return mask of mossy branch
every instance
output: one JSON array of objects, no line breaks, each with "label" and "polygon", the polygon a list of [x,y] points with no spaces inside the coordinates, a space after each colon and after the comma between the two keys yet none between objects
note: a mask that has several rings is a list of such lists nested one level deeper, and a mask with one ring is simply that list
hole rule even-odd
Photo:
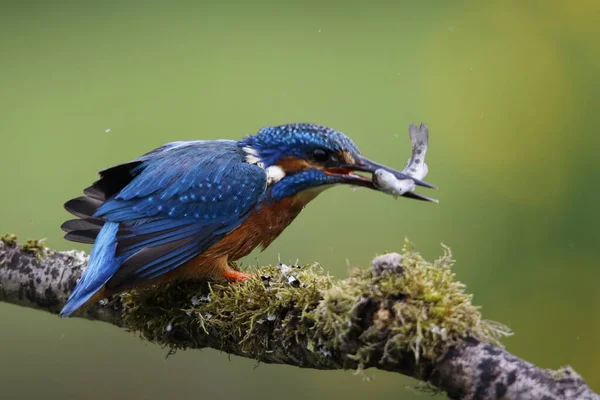
[{"label": "mossy branch", "polygon": [[[316,369],[355,369],[377,368],[414,377],[455,399],[600,399],[570,367],[555,371],[541,369],[510,354],[501,347],[499,340],[510,332],[501,324],[485,321],[451,271],[452,259],[448,248],[441,258],[432,263],[426,261],[407,244],[401,254],[393,253],[375,258],[370,270],[354,270],[347,279],[336,281],[323,272],[318,265],[298,266],[275,265],[256,268],[257,277],[236,285],[218,282],[183,282],[142,290],[133,290],[80,311],[77,316],[111,323],[140,334],[143,338],[175,350],[208,347],[267,363],[276,363]],[[14,236],[6,235],[0,241],[0,300],[58,314],[88,261],[83,251],[55,252],[46,249],[41,241],[30,241],[19,247]]]}]

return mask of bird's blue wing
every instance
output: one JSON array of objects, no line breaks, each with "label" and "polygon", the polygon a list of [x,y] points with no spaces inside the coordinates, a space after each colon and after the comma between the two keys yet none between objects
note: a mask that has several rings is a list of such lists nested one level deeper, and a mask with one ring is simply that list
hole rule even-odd
[{"label": "bird's blue wing", "polygon": [[[94,236],[93,223],[101,226],[104,221],[118,222],[120,227],[118,234],[116,254],[120,267],[107,284],[107,288],[117,290],[127,288],[162,275],[200,254],[241,224],[250,213],[261,203],[266,187],[266,175],[264,169],[244,162],[245,154],[234,141],[195,141],[171,143],[144,156],[133,162],[127,170],[130,179],[117,193],[109,194],[110,181],[97,183],[86,191],[87,196],[75,200],[87,203],[89,207],[78,215],[85,218],[76,224],[88,224],[88,230],[78,230],[80,236]],[[103,194],[111,196],[105,200]]]}]

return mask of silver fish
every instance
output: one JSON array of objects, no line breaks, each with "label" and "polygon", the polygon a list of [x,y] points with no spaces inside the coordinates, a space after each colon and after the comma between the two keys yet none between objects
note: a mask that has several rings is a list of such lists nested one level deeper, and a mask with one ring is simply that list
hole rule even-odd
[{"label": "silver fish", "polygon": [[416,187],[415,182],[410,179],[406,179],[400,180],[396,178],[393,174],[383,169],[379,169],[374,172],[373,181],[377,188],[382,191],[386,193],[390,194],[396,198],[403,195],[408,192],[412,192]]},{"label": "silver fish", "polygon": [[[428,148],[428,140],[429,134],[428,127],[423,123],[418,127],[413,124],[409,124],[409,135],[412,146],[412,153],[402,173],[416,179],[421,180],[428,174],[428,168],[425,159]],[[413,192],[416,187],[414,180],[408,179],[399,180],[391,173],[382,169],[377,169],[373,175],[373,184],[380,190],[395,197],[402,196],[414,198],[437,203],[439,201]]]}]

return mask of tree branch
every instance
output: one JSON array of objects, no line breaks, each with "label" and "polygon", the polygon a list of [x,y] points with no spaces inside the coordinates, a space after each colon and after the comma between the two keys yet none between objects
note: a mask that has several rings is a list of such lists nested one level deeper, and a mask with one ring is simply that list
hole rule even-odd
[{"label": "tree branch", "polygon": [[[300,267],[282,265],[257,268],[257,277],[237,286],[219,282],[181,282],[143,290],[134,290],[101,302],[79,312],[74,316],[107,322],[138,333],[146,339],[175,350],[208,347],[267,363],[276,363],[316,369],[356,369],[377,368],[410,376],[427,383],[454,399],[600,399],[570,367],[552,371],[539,368],[509,353],[500,346],[499,339],[510,331],[500,324],[483,320],[461,283],[455,281],[450,268],[452,261],[449,251],[433,263],[428,263],[407,245],[402,254],[392,253],[375,258],[370,271],[354,271],[346,280],[334,281],[316,265]],[[40,241],[29,241],[23,246],[18,245],[14,236],[6,235],[0,241],[0,301],[16,304],[58,314],[86,265],[87,256],[80,251],[54,252],[46,249]]]}]

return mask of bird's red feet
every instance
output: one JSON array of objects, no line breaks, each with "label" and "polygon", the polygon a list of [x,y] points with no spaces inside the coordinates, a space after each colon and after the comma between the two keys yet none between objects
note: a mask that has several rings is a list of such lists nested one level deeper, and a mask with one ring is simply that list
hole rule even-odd
[{"label": "bird's red feet", "polygon": [[236,283],[240,282],[244,282],[248,279],[254,276],[253,274],[246,273],[239,271],[238,271],[231,269],[227,269],[227,270],[223,272],[222,276],[227,279],[233,280]]}]

